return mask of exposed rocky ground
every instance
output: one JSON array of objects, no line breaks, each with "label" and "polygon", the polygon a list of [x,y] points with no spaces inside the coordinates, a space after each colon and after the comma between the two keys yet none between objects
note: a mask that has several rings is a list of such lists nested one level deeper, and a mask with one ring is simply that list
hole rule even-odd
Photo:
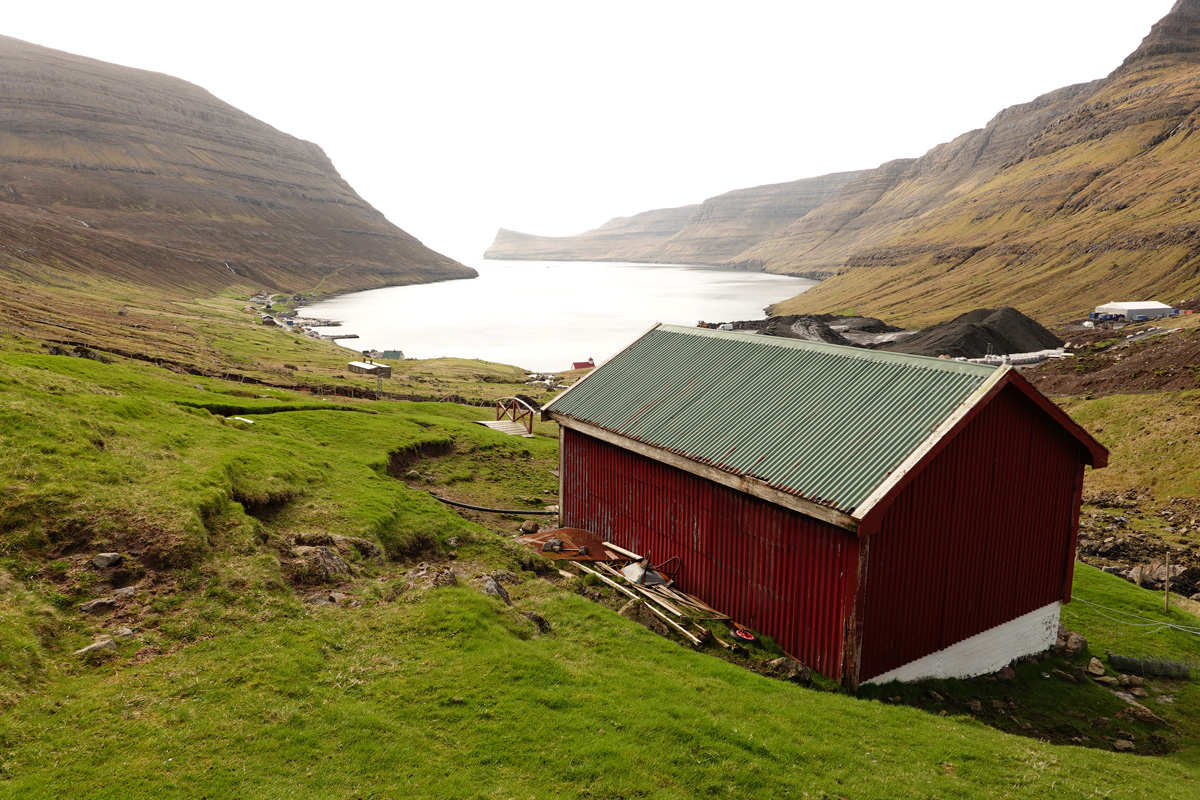
[{"label": "exposed rocky ground", "polygon": [[[890,337],[911,333],[887,324],[881,320],[864,317],[825,314],[821,315],[796,315],[778,316],[760,320],[746,320],[727,323],[733,330],[848,346],[865,346]],[[719,323],[711,323],[707,327],[717,327]]]},{"label": "exposed rocky ground", "polygon": [[[1194,329],[1153,336],[1126,344],[1125,337],[1148,328],[1150,324],[1125,327],[1119,331],[1072,331],[1063,335],[1070,338],[1076,352],[1073,358],[1029,368],[1024,374],[1044,393],[1051,396],[1086,395],[1096,397],[1125,393],[1175,391],[1200,388],[1200,330]],[[1158,325],[1170,326],[1169,322]]]},{"label": "exposed rocky ground", "polygon": [[[1174,498],[1157,508],[1148,490],[1134,488],[1121,492],[1108,491],[1084,497],[1085,502],[1095,510],[1085,510],[1080,518],[1077,554],[1080,560],[1145,588],[1163,591],[1169,574],[1172,593],[1200,601],[1200,498]],[[1171,544],[1151,533],[1135,530],[1134,523],[1148,520],[1162,525],[1164,532],[1178,539],[1179,544]]]}]

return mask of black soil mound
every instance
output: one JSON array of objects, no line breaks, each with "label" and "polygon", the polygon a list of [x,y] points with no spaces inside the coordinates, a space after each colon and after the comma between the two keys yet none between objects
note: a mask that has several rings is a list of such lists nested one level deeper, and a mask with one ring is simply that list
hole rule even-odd
[{"label": "black soil mound", "polygon": [[1040,324],[1013,308],[1005,306],[997,309],[978,309],[964,314],[952,320],[930,327],[911,337],[898,342],[882,345],[879,349],[916,355],[979,358],[991,354],[999,355],[1031,352],[1062,347],[1064,343]]}]

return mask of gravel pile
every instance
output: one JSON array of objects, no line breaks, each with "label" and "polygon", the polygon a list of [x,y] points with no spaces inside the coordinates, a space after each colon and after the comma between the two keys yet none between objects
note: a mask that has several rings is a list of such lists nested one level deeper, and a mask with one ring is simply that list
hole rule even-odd
[{"label": "gravel pile", "polygon": [[881,350],[919,355],[979,358],[991,353],[1000,355],[1031,352],[1062,347],[1064,343],[1040,324],[1011,307],[1005,306],[997,309],[978,309],[964,314],[950,321],[935,325],[901,341],[879,346]]}]

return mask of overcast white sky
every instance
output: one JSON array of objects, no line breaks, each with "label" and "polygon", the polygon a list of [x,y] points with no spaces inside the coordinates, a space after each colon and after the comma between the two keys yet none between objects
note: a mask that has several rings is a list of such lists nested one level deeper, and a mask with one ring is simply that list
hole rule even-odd
[{"label": "overcast white sky", "polygon": [[1171,7],[1174,0],[1007,0],[983,4],[966,0],[740,0],[413,1],[206,0],[202,3],[126,0],[5,3],[0,33],[65,51],[182,77],[283,131],[319,144],[362,196],[423,242],[462,261],[477,262],[499,226],[555,236],[583,231],[620,215],[696,202],[728,190],[875,165],[894,158],[918,156],[933,146],[986,123],[999,110],[1059,87],[1108,75]]}]

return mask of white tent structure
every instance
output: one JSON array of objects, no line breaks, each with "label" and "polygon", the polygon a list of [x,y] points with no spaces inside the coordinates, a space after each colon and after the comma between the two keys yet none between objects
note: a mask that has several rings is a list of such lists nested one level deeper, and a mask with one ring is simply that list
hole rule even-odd
[{"label": "white tent structure", "polygon": [[1144,301],[1140,302],[1114,302],[1095,307],[1096,315],[1115,315],[1120,316],[1127,320],[1133,320],[1137,318],[1154,319],[1172,315],[1176,311],[1172,307],[1156,301]]}]

